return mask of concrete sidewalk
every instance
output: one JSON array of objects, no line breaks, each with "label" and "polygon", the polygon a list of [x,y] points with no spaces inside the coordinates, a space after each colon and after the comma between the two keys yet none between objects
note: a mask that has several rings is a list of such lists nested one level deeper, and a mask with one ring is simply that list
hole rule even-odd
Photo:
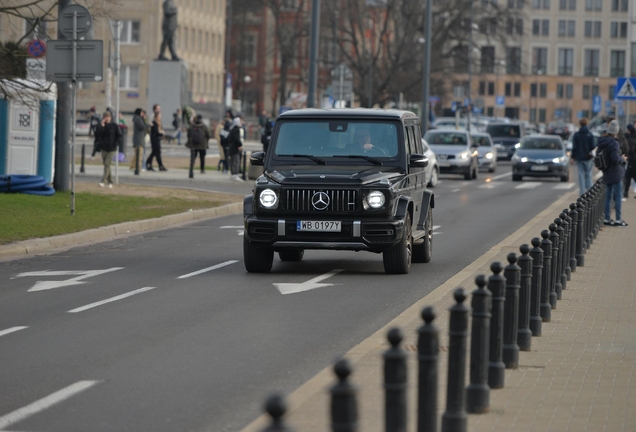
[{"label": "concrete sidewalk", "polygon": [[[532,352],[520,352],[520,367],[516,370],[506,370],[505,388],[490,391],[490,413],[468,416],[468,431],[636,431],[636,281],[636,200],[632,198],[623,203],[623,215],[630,227],[604,227],[585,256],[585,267],[578,267],[552,314],[552,322],[543,324],[543,335],[532,339]],[[346,354],[355,366],[351,381],[358,386],[359,430],[367,432],[384,431],[384,399],[382,387],[382,353],[387,349],[386,334],[391,327],[401,327],[405,335],[405,348],[409,353],[409,431],[416,431],[416,330],[422,323],[419,315],[424,306],[433,305],[437,313],[436,324],[440,331],[440,355],[438,416],[445,411],[448,333],[448,308],[453,304],[452,291],[460,285],[471,291],[475,288],[474,279],[477,274],[490,275],[489,265],[494,261],[504,262],[509,251],[519,253],[519,246],[538,236],[569,203],[576,200],[577,194],[573,192],[563,197],[505,240]],[[331,368],[326,368],[287,397],[289,408],[285,421],[297,431],[329,431],[329,389],[336,381]],[[260,431],[269,421],[264,415],[245,427],[244,432]],[[266,395],[253,395],[264,400]],[[395,290],[399,287],[386,287]]]}]

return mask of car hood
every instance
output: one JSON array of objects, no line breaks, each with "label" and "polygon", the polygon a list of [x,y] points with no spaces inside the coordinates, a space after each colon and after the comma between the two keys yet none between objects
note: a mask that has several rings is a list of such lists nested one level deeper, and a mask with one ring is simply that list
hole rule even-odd
[{"label": "car hood", "polygon": [[490,147],[480,146],[478,149],[478,154],[479,156],[483,156],[490,152],[491,152],[494,150]]},{"label": "car hood", "polygon": [[526,157],[530,160],[536,160],[551,161],[552,159],[564,156],[563,150],[531,150],[517,149],[515,155],[519,157]]},{"label": "car hood", "polygon": [[299,185],[314,184],[318,188],[328,185],[360,186],[384,180],[390,183],[393,183],[403,178],[405,174],[401,168],[388,166],[378,166],[366,167],[346,165],[334,166],[329,166],[317,165],[316,167],[300,166],[281,166],[273,167],[265,171],[265,175],[272,180],[283,185]]},{"label": "car hood", "polygon": [[509,146],[514,145],[520,142],[521,139],[516,137],[491,137],[492,140],[495,145],[500,144],[501,144],[505,146]]},{"label": "car hood", "polygon": [[467,145],[447,145],[433,144],[429,144],[434,153],[439,154],[455,155],[463,152],[468,150]]}]

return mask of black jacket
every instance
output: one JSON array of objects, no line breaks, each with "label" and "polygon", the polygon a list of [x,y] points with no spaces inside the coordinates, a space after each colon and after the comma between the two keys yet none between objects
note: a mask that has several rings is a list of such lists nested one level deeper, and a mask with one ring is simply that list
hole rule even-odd
[{"label": "black jacket", "polygon": [[160,141],[163,136],[163,134],[160,130],[159,125],[156,121],[153,120],[153,121],[150,133],[151,146],[156,147],[160,146]]},{"label": "black jacket", "polygon": [[606,156],[609,160],[609,168],[603,171],[603,180],[605,184],[610,184],[619,183],[623,178],[625,174],[625,170],[618,141],[613,136],[603,136],[598,140],[597,152],[606,151]]},{"label": "black jacket", "polygon": [[109,152],[117,150],[120,143],[122,139],[122,135],[121,131],[119,127],[116,123],[112,122],[102,127],[100,123],[95,133],[96,139],[99,143],[100,150]]},{"label": "black jacket", "polygon": [[583,161],[592,159],[588,155],[595,147],[595,138],[589,131],[588,126],[582,126],[574,135],[572,141],[573,144],[571,158],[577,161]]},{"label": "black jacket", "polygon": [[628,156],[628,161],[631,169],[632,167],[636,168],[636,128],[634,131],[626,135],[629,149],[627,154]]},{"label": "black jacket", "polygon": [[234,126],[230,131],[228,138],[229,154],[232,155],[239,154],[242,146],[241,135],[241,128]]}]

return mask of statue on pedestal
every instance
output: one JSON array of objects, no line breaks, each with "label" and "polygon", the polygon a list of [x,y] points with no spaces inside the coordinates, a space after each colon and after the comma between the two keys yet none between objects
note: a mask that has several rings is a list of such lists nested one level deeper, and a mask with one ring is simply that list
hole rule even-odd
[{"label": "statue on pedestal", "polygon": [[178,9],[174,1],[175,0],[164,0],[163,5],[163,9],[164,15],[162,25],[162,32],[163,38],[159,55],[158,60],[167,60],[169,59],[163,55],[167,46],[169,50],[173,61],[178,61],[180,60],[176,53],[175,46],[177,25],[177,15]]}]

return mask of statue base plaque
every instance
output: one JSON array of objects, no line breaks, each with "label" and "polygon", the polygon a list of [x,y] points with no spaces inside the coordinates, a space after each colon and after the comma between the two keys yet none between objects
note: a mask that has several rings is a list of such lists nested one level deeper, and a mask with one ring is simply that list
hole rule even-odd
[{"label": "statue base plaque", "polygon": [[182,107],[191,103],[189,95],[188,82],[188,71],[187,64],[183,61],[175,61],[155,60],[150,63],[148,94],[148,108],[147,112],[150,120],[152,119],[152,106],[157,103],[161,106],[164,128],[168,130],[172,128],[172,115],[177,109]]}]

